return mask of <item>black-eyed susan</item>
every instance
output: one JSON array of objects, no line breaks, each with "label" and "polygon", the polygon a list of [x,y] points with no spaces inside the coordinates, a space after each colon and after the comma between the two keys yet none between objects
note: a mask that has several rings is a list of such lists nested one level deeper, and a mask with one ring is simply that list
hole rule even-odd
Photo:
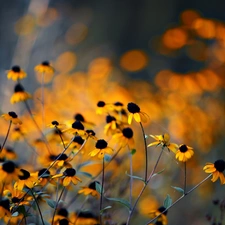
[{"label": "black-eyed susan", "polygon": [[97,141],[96,133],[92,130],[86,130],[85,132],[86,136],[85,134],[86,138],[85,136],[86,139],[90,137],[91,138]]},{"label": "black-eyed susan", "polygon": [[112,148],[108,147],[108,143],[103,139],[98,139],[100,140],[97,140],[95,147],[95,149],[88,154],[92,157],[98,155],[98,157],[99,159],[103,159],[106,153],[107,154],[112,155],[113,153],[113,152]]},{"label": "black-eyed susan", "polygon": [[129,113],[128,118],[128,124],[131,124],[133,119],[133,117],[135,121],[139,123],[142,121],[145,122],[147,119],[147,114],[140,111],[140,107],[136,104],[132,102],[130,102],[129,104],[128,102],[127,108]]},{"label": "black-eyed susan", "polygon": [[87,121],[81,113],[76,113],[74,116],[74,120],[77,121],[75,120],[81,121],[83,125],[87,128],[93,128],[94,124],[94,123]]},{"label": "black-eyed susan", "polygon": [[69,163],[72,159],[73,158],[69,157],[64,153],[63,154],[55,155],[57,156],[51,155],[52,163],[49,165],[53,165],[53,167],[61,168],[64,167],[71,167],[71,164]]},{"label": "black-eyed susan", "polygon": [[[7,160],[12,160],[17,158],[17,155],[13,149],[14,148],[8,147],[4,147],[6,148],[3,148],[0,154],[0,159],[4,159],[4,161]],[[1,145],[0,148],[1,150]]]},{"label": "black-eyed susan", "polygon": [[23,126],[18,125],[12,129],[10,137],[13,141],[18,141],[24,138],[27,133],[27,131],[25,127]]},{"label": "black-eyed susan", "polygon": [[91,196],[95,197],[99,198],[100,196],[99,192],[97,191],[96,190],[96,183],[101,184],[97,181],[94,181],[90,183],[88,187],[82,187],[82,189],[77,192],[80,194],[89,195],[93,195]]},{"label": "black-eyed susan", "polygon": [[30,173],[30,172],[24,169],[20,169],[20,171],[22,174],[18,176],[19,178],[19,180],[15,183],[14,187],[19,190],[23,190],[24,187],[33,188],[37,182],[37,178],[31,174]]},{"label": "black-eyed susan", "polygon": [[[73,150],[73,152],[77,152],[81,149],[82,145],[86,142],[85,141],[81,136],[75,136],[73,139],[72,143],[70,144],[69,148]],[[82,153],[84,153],[84,148],[82,148]]]},{"label": "black-eyed susan", "polygon": [[206,163],[206,164],[203,169],[206,173],[210,173],[212,174],[212,178],[211,181],[214,182],[218,179],[220,179],[221,184],[225,184],[225,177],[224,173],[225,169],[225,161],[221,159],[219,160],[218,160],[213,163]]},{"label": "black-eyed susan", "polygon": [[117,122],[115,117],[108,115],[106,117],[106,123],[107,123],[104,128],[104,133],[108,136],[110,134],[116,133],[115,132],[117,128]]},{"label": "black-eyed susan", "polygon": [[168,223],[167,217],[166,214],[167,216],[167,211],[164,211],[167,209],[163,206],[159,207],[157,210],[153,210],[149,213],[151,218],[156,218],[154,217],[160,216],[157,219],[156,223],[153,224],[162,225],[167,225]]},{"label": "black-eyed susan", "polygon": [[181,145],[180,145],[176,153],[176,157],[175,155],[176,159],[178,159],[180,161],[185,162],[191,158],[194,154],[193,148],[183,144]]},{"label": "black-eyed susan", "polygon": [[27,92],[25,90],[23,86],[19,83],[17,84],[16,85],[14,89],[14,93],[11,98],[10,101],[12,104],[23,101],[27,101],[26,100],[31,98],[31,95]]},{"label": "black-eyed susan", "polygon": [[1,181],[6,184],[8,184],[12,182],[14,180],[18,180],[18,176],[23,174],[21,172],[19,169],[16,164],[12,161],[6,161],[0,165],[0,172],[1,176],[0,177],[0,181]]},{"label": "black-eyed susan", "polygon": [[63,124],[61,124],[57,121],[56,120],[52,121],[50,124],[46,125],[51,128],[61,129],[66,126]]},{"label": "black-eyed susan", "polygon": [[51,64],[47,61],[43,61],[42,63],[36,66],[35,66],[34,70],[37,72],[47,74],[53,74],[55,72],[54,69]]},{"label": "black-eyed susan", "polygon": [[72,168],[67,168],[63,173],[55,175],[52,177],[53,179],[56,178],[62,178],[63,180],[62,184],[64,185],[62,186],[66,186],[65,187],[71,184],[72,182],[75,186],[78,182],[82,182],[82,180],[76,176],[75,177],[76,173],[76,170]]},{"label": "black-eyed susan", "polygon": [[5,216],[9,216],[11,215],[10,210],[10,203],[9,199],[5,199],[3,198],[4,199],[0,199],[0,218],[4,218]]},{"label": "black-eyed susan", "polygon": [[127,127],[123,129],[122,128],[122,132],[117,133],[113,135],[113,141],[117,142],[121,147],[124,147],[128,145],[130,149],[133,149],[134,148],[134,144],[133,131],[131,128]]},{"label": "black-eyed susan", "polygon": [[51,176],[49,169],[48,171],[47,168],[43,168],[34,173],[32,173],[32,176],[36,177],[37,181],[38,180],[36,184],[35,183],[35,187],[37,185],[43,186],[42,187],[46,185],[49,181]]},{"label": "black-eyed susan", "polygon": [[[61,220],[63,225],[64,223],[65,222],[65,225],[68,218],[69,214],[66,208],[59,208],[57,211],[55,216],[54,217],[54,221],[51,223],[54,225],[59,225],[60,223]],[[63,220],[67,220],[65,221]]]},{"label": "black-eyed susan", "polygon": [[16,113],[12,111],[8,112],[7,114],[3,114],[2,116],[5,120],[10,121],[14,124],[22,124],[22,122],[18,117]]},{"label": "black-eyed susan", "polygon": [[99,101],[97,104],[96,114],[101,115],[102,115],[102,114],[107,112],[106,105],[107,104],[103,101]]},{"label": "black-eyed susan", "polygon": [[92,225],[97,224],[95,225],[99,224],[99,220],[97,216],[95,216],[92,212],[88,211],[80,211],[79,213],[75,213],[75,212],[71,214],[70,219],[71,223],[78,225]]},{"label": "black-eyed susan", "polygon": [[71,128],[66,128],[68,129],[63,130],[63,132],[66,132],[74,135],[85,136],[85,133],[84,126],[81,121],[77,120],[73,123],[72,122]]},{"label": "black-eyed susan", "polygon": [[156,140],[156,141],[149,144],[148,147],[156,145],[159,146],[157,145],[162,145],[162,147],[166,147],[169,151],[170,150],[176,154],[178,147],[178,145],[174,143],[170,143],[170,137],[168,133],[166,133],[162,135],[150,135],[150,137],[151,137]]},{"label": "black-eyed susan", "polygon": [[11,79],[15,81],[20,80],[26,77],[28,75],[20,68],[21,67],[16,65],[12,67],[11,70],[10,69],[7,73],[7,78],[10,79]]}]

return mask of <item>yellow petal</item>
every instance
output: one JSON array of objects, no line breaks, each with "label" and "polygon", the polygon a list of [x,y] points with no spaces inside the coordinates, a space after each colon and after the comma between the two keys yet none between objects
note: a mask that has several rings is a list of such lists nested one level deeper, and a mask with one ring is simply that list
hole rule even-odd
[{"label": "yellow petal", "polygon": [[71,181],[71,177],[65,177],[63,180],[63,186],[68,186],[69,185]]},{"label": "yellow petal", "polygon": [[141,118],[139,113],[134,113],[134,118],[136,122],[140,123],[141,122]]},{"label": "yellow petal", "polygon": [[213,173],[213,179],[212,177],[211,181],[214,182],[219,178],[219,172],[217,171]]},{"label": "yellow petal", "polygon": [[128,117],[128,124],[131,124],[132,123],[133,115],[131,112]]}]

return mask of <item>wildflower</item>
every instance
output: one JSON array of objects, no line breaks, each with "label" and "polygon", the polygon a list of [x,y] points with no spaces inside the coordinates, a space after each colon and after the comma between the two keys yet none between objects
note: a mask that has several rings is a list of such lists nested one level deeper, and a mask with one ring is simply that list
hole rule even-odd
[{"label": "wildflower", "polygon": [[7,113],[9,114],[3,114],[2,116],[5,120],[10,121],[14,124],[22,124],[22,122],[18,117],[16,113],[12,111],[11,111],[9,112]]},{"label": "wildflower", "polygon": [[8,199],[0,199],[0,218],[3,218],[5,216],[9,216],[11,215],[10,210],[10,203]]},{"label": "wildflower", "polygon": [[[167,211],[164,210],[167,209],[163,206],[160,207],[156,210],[152,210],[150,213],[150,217],[153,218],[158,217],[156,216],[160,216],[157,218],[157,222],[154,224],[163,225],[167,225],[168,223],[167,216],[166,218]],[[160,213],[164,212],[163,213],[163,214]]]},{"label": "wildflower", "polygon": [[92,157],[97,155],[98,153],[98,158],[100,159],[104,158],[104,156],[106,153],[110,155],[113,154],[113,150],[109,147],[108,148],[108,144],[104,139],[100,139],[96,142],[95,149],[88,154]]},{"label": "wildflower", "polygon": [[162,135],[150,135],[150,137],[154,138],[156,141],[149,144],[148,147],[156,145],[162,145],[163,149],[165,147],[169,150],[170,150],[176,154],[178,147],[178,145],[174,143],[170,143],[170,137],[168,133],[166,133]]},{"label": "wildflower", "polygon": [[122,132],[118,133],[113,135],[113,140],[115,140],[120,143],[121,146],[124,147],[127,145],[132,149],[134,146],[133,130],[131,128],[127,127],[122,130]]},{"label": "wildflower", "polygon": [[54,156],[56,155],[51,155],[50,157],[52,161],[53,162],[49,165],[53,165],[60,168],[64,166],[67,167],[71,167],[70,163],[69,163],[71,160],[71,158],[67,156],[67,155],[63,153],[64,154],[59,153],[61,154]]},{"label": "wildflower", "polygon": [[82,189],[78,191],[79,194],[83,193],[85,195],[93,195],[91,196],[99,198],[100,197],[100,193],[99,195],[98,191],[96,191],[96,183],[100,184],[99,183],[98,181],[93,181],[95,182],[91,182],[88,187],[82,187]]},{"label": "wildflower", "polygon": [[117,130],[117,125],[116,118],[112,116],[108,115],[106,117],[106,123],[107,123],[104,128],[104,132],[108,137],[109,133],[115,132],[116,128]]},{"label": "wildflower", "polygon": [[45,61],[40,64],[36,66],[35,66],[34,70],[40,73],[53,74],[54,72],[54,68],[52,67],[48,61]]},{"label": "wildflower", "polygon": [[25,92],[25,90],[23,86],[19,83],[15,86],[14,91],[14,93],[11,98],[10,101],[13,104],[21,101],[25,101],[30,98],[31,98],[31,95],[27,92]]},{"label": "wildflower", "polygon": [[8,79],[13,79],[11,80],[17,81],[19,78],[20,80],[26,77],[28,75],[18,66],[16,65],[12,67],[11,70],[8,71],[7,76]]},{"label": "wildflower", "polygon": [[70,185],[71,181],[75,186],[78,182],[82,182],[82,180],[76,176],[75,177],[76,173],[76,170],[72,168],[67,168],[63,173],[55,175],[52,177],[53,179],[56,178],[63,178],[63,186],[65,186],[65,187],[69,185]]},{"label": "wildflower", "polygon": [[132,102],[130,102],[129,104],[128,102],[127,108],[129,112],[128,120],[128,124],[131,124],[132,122],[133,117],[135,121],[139,123],[142,121],[144,121],[142,122],[146,121],[146,116],[148,115],[140,111],[140,107],[136,104]]},{"label": "wildflower", "polygon": [[67,132],[72,134],[75,135],[83,136],[85,135],[84,126],[79,120],[77,120],[70,126],[72,127],[64,130],[63,131],[63,132]]},{"label": "wildflower", "polygon": [[191,158],[194,154],[193,148],[183,144],[181,145],[180,145],[176,153],[176,159],[178,159],[180,161],[185,162]]},{"label": "wildflower", "polygon": [[87,130],[85,131],[86,135],[86,139],[89,137],[95,140],[97,140],[97,137],[94,135],[96,135],[94,131],[92,130]]},{"label": "wildflower", "polygon": [[96,114],[97,114],[101,115],[102,114],[105,112],[107,112],[106,107],[106,103],[104,101],[100,101],[97,103],[97,107]]},{"label": "wildflower", "polygon": [[74,115],[74,120],[78,120],[78,121],[82,122],[82,123],[85,127],[92,128],[94,125],[94,123],[87,121],[85,119],[82,114],[78,113]]},{"label": "wildflower", "polygon": [[18,168],[16,164],[12,161],[7,161],[3,163],[0,167],[0,172],[1,176],[0,177],[0,181],[6,184],[8,184],[12,182],[10,181],[17,180],[18,180],[18,175],[22,175],[20,170]]},{"label": "wildflower", "polygon": [[73,139],[73,141],[70,145],[69,147],[72,149],[74,150],[72,151],[79,151],[82,145],[84,144],[85,140],[80,136],[75,136]]},{"label": "wildflower", "polygon": [[[4,159],[3,162],[6,158],[8,160],[12,160],[17,158],[17,155],[13,149],[9,147],[4,147],[6,148],[3,148],[0,154],[0,159]],[[0,148],[1,150],[1,145]]]},{"label": "wildflower", "polygon": [[19,177],[19,181],[16,182],[14,186],[19,190],[23,190],[24,186],[25,187],[31,188],[30,189],[34,187],[36,181],[37,181],[35,177],[33,176],[31,176],[31,175],[28,171],[24,169],[20,169],[20,170],[22,173],[22,175],[17,176]]},{"label": "wildflower", "polygon": [[18,141],[22,138],[27,134],[27,130],[22,126],[22,127],[18,125],[16,127],[15,126],[11,132],[11,135],[10,136],[13,141]]},{"label": "wildflower", "polygon": [[225,178],[224,174],[225,168],[225,161],[221,159],[219,160],[218,160],[213,163],[206,163],[206,167],[205,165],[203,169],[206,173],[211,173],[213,176],[211,180],[213,182],[214,182],[218,179],[220,179],[221,184],[225,184]]},{"label": "wildflower", "polygon": [[88,211],[80,211],[79,213],[75,213],[71,214],[70,219],[71,223],[73,224],[80,225],[84,225],[84,224],[88,225],[99,224],[99,222],[98,217],[93,214],[92,212]]},{"label": "wildflower", "polygon": [[69,221],[67,219],[69,214],[66,208],[59,208],[57,211],[57,212],[54,218],[54,222],[51,224],[55,225],[59,225],[60,223],[61,220],[61,224],[70,224],[65,222]]}]

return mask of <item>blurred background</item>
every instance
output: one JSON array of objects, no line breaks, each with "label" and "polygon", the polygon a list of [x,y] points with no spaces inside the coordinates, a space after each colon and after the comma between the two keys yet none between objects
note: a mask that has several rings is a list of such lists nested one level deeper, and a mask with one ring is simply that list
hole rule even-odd
[{"label": "blurred background", "polygon": [[[173,142],[184,143],[195,148],[195,158],[190,163],[190,186],[196,184],[206,176],[202,170],[206,162],[213,162],[218,159],[224,159],[224,152],[225,140],[224,136],[225,120],[224,90],[225,82],[225,1],[221,0],[208,1],[150,0],[133,1],[123,0],[101,0],[97,1],[85,0],[56,0],[52,1],[44,0],[9,0],[1,2],[0,13],[0,91],[1,113],[12,110],[23,116],[24,108],[20,105],[10,105],[9,100],[13,92],[14,82],[7,80],[6,73],[13,65],[18,65],[26,71],[28,75],[22,82],[26,90],[34,95],[33,107],[38,110],[39,101],[35,102],[40,94],[40,87],[41,79],[34,71],[35,66],[46,60],[52,64],[56,71],[54,77],[45,77],[46,105],[46,110],[51,110],[51,117],[66,118],[73,115],[77,111],[81,111],[89,121],[101,120],[102,125],[104,120],[92,114],[98,100],[103,100],[109,103],[120,101],[126,105],[129,101],[133,101],[140,105],[142,111],[149,115],[150,120],[145,126],[146,134],[161,134],[168,131]],[[225,199],[224,190],[217,181],[214,185],[209,180],[194,193],[169,211],[168,217],[169,224],[200,225],[208,223],[205,216],[208,212],[217,215],[218,211],[211,201],[218,199]],[[176,193],[169,188],[161,193],[163,197],[158,197],[157,201],[162,202],[167,193],[176,198]],[[146,203],[142,202],[142,210],[147,218],[148,207],[150,203],[146,199]],[[181,177],[175,175],[172,180],[177,183]],[[160,180],[155,187],[160,187],[165,183]],[[169,161],[176,166],[175,162],[169,157]],[[168,157],[163,162],[167,165]],[[179,186],[178,183],[170,186]],[[170,177],[166,178],[171,182]]]}]

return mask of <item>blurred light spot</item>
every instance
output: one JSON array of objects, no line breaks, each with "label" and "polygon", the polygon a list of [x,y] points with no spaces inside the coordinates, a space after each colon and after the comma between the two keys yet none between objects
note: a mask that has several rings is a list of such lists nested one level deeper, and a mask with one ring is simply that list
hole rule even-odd
[{"label": "blurred light spot", "polygon": [[181,28],[173,28],[166,31],[162,38],[163,43],[167,48],[176,49],[183,47],[186,44],[187,40],[187,33]]},{"label": "blurred light spot", "polygon": [[66,33],[65,38],[67,43],[73,45],[75,45],[79,43],[84,40],[87,35],[88,31],[88,30],[87,26],[81,23],[77,23],[77,24],[72,25],[68,30]]},{"label": "blurred light spot", "polygon": [[174,75],[170,77],[168,84],[168,85],[170,89],[175,91],[176,89],[177,91],[180,85],[181,87],[182,79],[179,75],[175,75],[174,73]]},{"label": "blurred light spot", "polygon": [[221,23],[217,23],[216,30],[216,38],[220,41],[221,41],[225,48],[225,25]]},{"label": "blurred light spot", "polygon": [[35,21],[33,16],[29,14],[27,15],[26,15],[21,18],[16,22],[15,26],[15,30],[16,34],[21,35],[27,35],[33,32],[35,25]]},{"label": "blurred light spot", "polygon": [[75,53],[71,52],[67,51],[69,52],[65,52],[60,55],[57,59],[55,63],[55,66],[56,70],[62,73],[66,73],[70,71],[75,67],[77,62],[77,58]]},{"label": "blurred light spot", "polygon": [[49,73],[51,74],[44,74],[44,77],[42,78],[42,74],[40,73],[35,73],[36,78],[39,83],[42,83],[42,79],[43,79],[43,81],[45,84],[51,82],[54,75],[54,74]]},{"label": "blurred light spot", "polygon": [[[149,215],[152,210],[157,210],[155,209],[159,208],[159,204],[155,197],[151,195],[149,196],[145,196],[145,197],[142,201],[141,200],[139,205],[140,213],[142,213],[144,215],[149,216]],[[149,204],[150,203],[152,204]]]},{"label": "blurred light spot", "polygon": [[147,54],[140,50],[131,50],[122,55],[122,56],[120,60],[120,64],[122,68],[126,70],[131,72],[135,72],[144,69],[147,65],[149,60]]},{"label": "blurred light spot", "polygon": [[54,21],[58,19],[59,15],[58,11],[54,8],[48,8],[47,11],[46,11],[40,15],[37,19],[37,24],[40,26],[45,27],[51,25]]},{"label": "blurred light spot", "polygon": [[202,61],[206,59],[207,55],[207,46],[204,42],[197,40],[193,41],[188,47],[187,45],[187,53],[189,56],[191,58],[198,61]]},{"label": "blurred light spot", "polygon": [[182,12],[181,17],[181,19],[183,23],[184,24],[188,26],[191,26],[194,20],[195,20],[200,17],[199,13],[193,10],[184,10],[186,11]]},{"label": "blurred light spot", "polygon": [[155,78],[155,82],[157,86],[164,89],[168,89],[168,85],[169,81],[173,74],[173,72],[169,70],[163,70],[161,71],[157,74]]}]

